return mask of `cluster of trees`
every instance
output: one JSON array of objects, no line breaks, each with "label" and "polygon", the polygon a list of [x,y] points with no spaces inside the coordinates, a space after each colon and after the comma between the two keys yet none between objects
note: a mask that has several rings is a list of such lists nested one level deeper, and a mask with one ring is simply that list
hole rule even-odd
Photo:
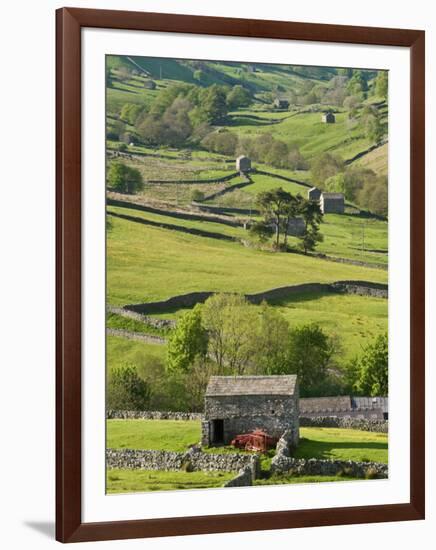
[{"label": "cluster of trees", "polygon": [[111,161],[107,174],[107,184],[110,189],[122,193],[134,194],[140,192],[144,186],[143,178],[141,172],[137,169],[126,164],[119,160]]},{"label": "cluster of trees", "polygon": [[231,156],[245,155],[249,156],[252,160],[268,164],[278,168],[287,168],[293,170],[305,170],[309,168],[309,164],[304,158],[296,144],[288,144],[276,138],[271,133],[263,133],[257,136],[251,137],[243,135],[239,136],[228,130],[224,129],[208,133],[202,140],[201,144],[204,148],[210,151]]},{"label": "cluster of trees", "polygon": [[193,403],[198,397],[197,407],[201,408],[205,389],[210,375],[285,374],[298,374],[302,395],[311,395],[337,390],[337,379],[332,373],[335,369],[336,362],[335,357],[340,351],[336,338],[329,337],[316,323],[291,328],[285,318],[274,308],[264,303],[260,307],[250,304],[243,296],[234,294],[216,294],[207,300],[203,305],[199,305],[182,316],[168,344],[167,371],[172,374],[178,373],[186,377],[192,392],[195,387]]},{"label": "cluster of trees", "polygon": [[364,395],[388,395],[388,357],[387,334],[380,336],[362,350],[362,354],[344,367],[340,367],[338,361],[342,353],[340,339],[336,336],[330,336],[316,323],[299,325],[291,327],[285,318],[274,308],[264,303],[259,306],[252,305],[242,295],[216,294],[181,317],[169,341],[166,362],[156,356],[148,356],[136,365],[126,364],[112,370],[108,380],[108,408],[129,410],[181,410],[202,411],[204,392],[211,375],[286,374],[298,374],[301,396],[322,396],[348,393]]},{"label": "cluster of trees", "polygon": [[318,187],[329,192],[339,192],[344,194],[346,200],[356,203],[372,212],[380,215],[387,216],[388,212],[388,182],[387,177],[378,175],[372,170],[367,168],[354,166],[346,166],[340,156],[330,153],[324,153],[314,159],[311,165],[312,182]]},{"label": "cluster of trees", "polygon": [[360,102],[366,99],[369,94],[376,94],[385,99],[387,94],[385,92],[383,86],[379,84],[379,76],[376,77],[373,84],[374,71],[366,71],[351,69],[340,69],[335,72],[326,73],[321,81],[314,75],[307,79],[297,88],[291,91],[286,91],[286,96],[291,104],[308,105],[318,104],[331,105],[341,107],[348,98],[352,96]]},{"label": "cluster of trees", "polygon": [[290,223],[296,218],[303,219],[305,227],[299,238],[299,248],[305,252],[314,250],[317,244],[323,240],[319,227],[322,220],[322,213],[317,202],[307,200],[299,194],[294,195],[280,188],[270,190],[259,193],[256,198],[256,203],[263,216],[263,220],[257,222],[250,227],[250,232],[260,240],[264,242],[274,234],[274,249],[279,250],[287,250]]},{"label": "cluster of trees", "polygon": [[225,121],[229,110],[247,106],[252,102],[250,92],[241,85],[229,86],[215,84],[205,87],[182,83],[177,83],[163,90],[159,93],[149,109],[144,105],[129,103],[124,104],[120,112],[120,120],[112,125],[112,134],[118,134],[118,139],[126,141],[126,124],[133,126],[137,135],[144,143],[154,146],[178,146],[186,144],[187,139],[197,143],[208,133],[212,131],[211,125],[220,124]]}]

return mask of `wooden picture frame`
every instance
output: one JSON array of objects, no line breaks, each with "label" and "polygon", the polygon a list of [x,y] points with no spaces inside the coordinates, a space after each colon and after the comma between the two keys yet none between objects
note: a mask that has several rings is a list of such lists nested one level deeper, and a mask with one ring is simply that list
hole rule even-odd
[{"label": "wooden picture frame", "polygon": [[[423,31],[398,29],[360,27],[272,21],[69,8],[61,8],[56,13],[57,40],[56,45],[56,139],[56,192],[57,269],[56,286],[57,400],[56,423],[57,452],[56,469],[56,539],[62,542],[71,542],[243,531],[360,523],[424,519],[425,496],[424,401],[424,153],[425,126],[424,111],[424,76],[425,36]],[[411,421],[410,442],[410,501],[400,504],[221,515],[138,520],[97,523],[82,523],[81,430],[81,194],[81,29],[87,27],[217,35],[404,47],[410,49],[411,77],[411,165],[411,263],[410,284],[411,294],[410,417]]]}]

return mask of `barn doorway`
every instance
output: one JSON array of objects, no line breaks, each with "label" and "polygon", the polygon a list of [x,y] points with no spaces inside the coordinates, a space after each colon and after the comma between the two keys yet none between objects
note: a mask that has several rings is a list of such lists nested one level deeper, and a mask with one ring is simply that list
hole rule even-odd
[{"label": "barn doorway", "polygon": [[216,419],[212,420],[212,444],[216,445],[225,443],[224,442],[224,420],[222,419]]}]

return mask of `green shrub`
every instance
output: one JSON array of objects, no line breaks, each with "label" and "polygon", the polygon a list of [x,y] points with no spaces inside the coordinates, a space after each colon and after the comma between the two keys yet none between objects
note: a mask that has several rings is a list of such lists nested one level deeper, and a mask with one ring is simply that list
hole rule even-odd
[{"label": "green shrub", "polygon": [[200,202],[204,200],[205,196],[203,192],[198,189],[194,189],[191,194],[191,200],[193,201]]}]

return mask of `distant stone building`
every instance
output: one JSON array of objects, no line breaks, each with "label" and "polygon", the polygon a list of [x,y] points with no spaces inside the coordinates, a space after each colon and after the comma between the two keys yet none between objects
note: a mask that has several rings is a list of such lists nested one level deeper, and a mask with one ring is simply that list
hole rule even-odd
[{"label": "distant stone building", "polygon": [[313,187],[309,189],[307,194],[308,200],[315,201],[319,201],[321,197],[321,190],[315,187]]},{"label": "distant stone building", "polygon": [[274,107],[278,109],[288,109],[290,104],[288,100],[279,98],[276,98],[274,101]]},{"label": "distant stone building", "polygon": [[299,406],[300,413],[300,417],[314,418],[315,417],[328,417],[351,418],[378,420],[388,420],[388,397],[361,397],[339,396],[333,396],[331,397],[305,398],[301,398]]},{"label": "distant stone building", "polygon": [[153,80],[149,79],[146,79],[144,82],[144,88],[153,90],[156,89],[156,84]]},{"label": "distant stone building", "polygon": [[211,376],[205,395],[205,404],[204,419],[202,423],[202,445],[210,445],[229,444],[236,435],[247,433],[256,429],[262,429],[270,435],[279,438],[288,429],[291,433],[291,443],[296,446],[299,439],[299,389],[296,375],[285,375],[281,376]]},{"label": "distant stone building", "polygon": [[236,170],[243,173],[248,172],[251,170],[251,161],[249,157],[242,155],[236,159]]},{"label": "distant stone building", "polygon": [[343,214],[345,210],[344,194],[340,193],[328,193],[322,192],[320,200],[320,207],[323,214],[332,213]]},{"label": "distant stone building", "polygon": [[306,228],[306,225],[303,219],[303,218],[296,217],[298,218],[291,218],[288,223],[288,235],[298,237],[298,236],[302,236],[305,232]]},{"label": "distant stone building", "polygon": [[331,112],[327,112],[322,115],[322,122],[327,123],[335,123],[335,115]]}]

